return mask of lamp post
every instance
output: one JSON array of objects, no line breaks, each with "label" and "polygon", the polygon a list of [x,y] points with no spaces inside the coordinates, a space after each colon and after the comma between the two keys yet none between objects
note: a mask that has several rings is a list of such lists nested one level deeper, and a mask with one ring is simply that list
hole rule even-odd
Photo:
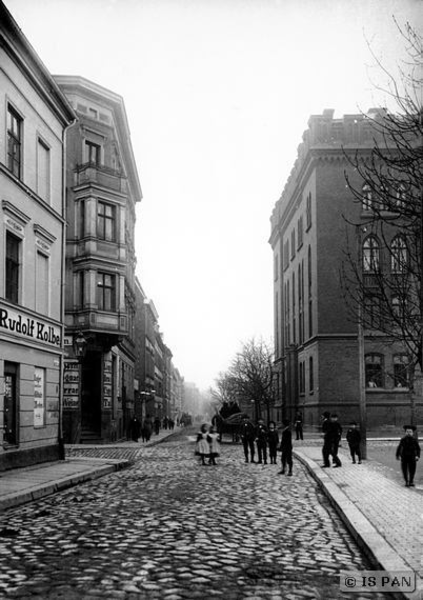
[{"label": "lamp post", "polygon": [[77,443],[80,437],[82,414],[82,361],[85,356],[87,347],[87,340],[80,329],[73,342],[73,348],[76,359],[77,357],[79,368],[78,399],[78,403],[76,431],[74,436],[73,443]]}]

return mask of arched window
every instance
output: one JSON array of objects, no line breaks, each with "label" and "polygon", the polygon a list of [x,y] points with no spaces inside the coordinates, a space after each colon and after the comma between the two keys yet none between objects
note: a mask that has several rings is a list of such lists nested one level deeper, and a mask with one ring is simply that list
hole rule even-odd
[{"label": "arched window", "polygon": [[366,387],[371,389],[374,388],[379,388],[383,387],[383,356],[379,354],[374,353],[370,353],[365,355],[365,375]]},{"label": "arched window", "polygon": [[362,207],[364,211],[368,211],[372,210],[373,206],[373,195],[372,190],[369,184],[364,184],[362,188]]},{"label": "arched window", "polygon": [[364,240],[363,245],[363,270],[366,272],[378,272],[380,267],[380,247],[377,238],[373,236],[369,236]]},{"label": "arched window", "polygon": [[401,273],[406,270],[407,262],[407,247],[403,236],[399,235],[392,240],[390,248],[391,252],[391,269],[392,273]]}]

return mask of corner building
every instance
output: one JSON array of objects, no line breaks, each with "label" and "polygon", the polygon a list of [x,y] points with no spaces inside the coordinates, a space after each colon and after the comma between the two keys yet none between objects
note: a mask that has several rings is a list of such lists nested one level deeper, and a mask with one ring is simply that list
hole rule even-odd
[{"label": "corner building", "polygon": [[61,423],[61,399],[63,324],[63,281],[65,218],[63,174],[65,129],[76,119],[73,110],[4,5],[0,2],[0,304],[0,470],[63,458]]},{"label": "corner building", "polygon": [[[357,262],[362,261],[363,249],[374,236],[369,230],[358,242],[353,224],[368,223],[368,213],[353,197],[347,186],[345,172],[356,190],[362,185],[345,155],[357,152],[364,157],[370,154],[375,134],[368,119],[359,114],[334,119],[334,110],[325,110],[322,115],[311,116],[299,147],[296,161],[281,196],[272,213],[270,243],[273,251],[274,269],[274,318],[275,364],[285,417],[292,419],[297,410],[302,410],[307,426],[318,426],[323,410],[338,412],[341,421],[346,424],[350,419],[359,420],[359,404],[360,392],[358,326],[351,317],[342,291],[341,268],[346,266],[346,249],[357,253]],[[374,331],[365,331],[364,351],[365,389],[368,427],[383,425],[401,426],[410,416],[410,400],[403,360],[404,349]],[[390,260],[386,255],[382,263],[389,266]],[[377,110],[372,109],[370,116],[377,118]]]},{"label": "corner building", "polygon": [[[142,194],[131,143],[126,113],[122,97],[107,89],[81,77],[56,76],[55,80],[76,112],[79,121],[68,131],[66,174],[67,205],[65,335],[64,433],[68,443],[112,441],[125,438],[128,434],[129,420],[134,413],[136,344],[135,339],[135,315],[136,311],[134,226],[136,203],[141,201]],[[86,341],[85,353],[79,366],[73,348],[75,338],[81,331]]]}]

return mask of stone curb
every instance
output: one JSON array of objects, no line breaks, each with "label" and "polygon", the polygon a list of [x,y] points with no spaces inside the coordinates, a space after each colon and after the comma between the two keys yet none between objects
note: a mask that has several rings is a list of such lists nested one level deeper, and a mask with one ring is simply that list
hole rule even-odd
[{"label": "stone curb", "polygon": [[[359,546],[373,565],[378,569],[388,571],[412,571],[411,567],[404,561],[394,549],[339,487],[321,468],[315,461],[306,456],[299,450],[295,450],[294,454],[299,461],[306,466],[307,470],[317,483],[336,511]],[[398,600],[423,600],[423,583],[417,574],[417,590],[412,593],[390,593],[388,597]]]},{"label": "stone curb", "polygon": [[[120,460],[112,461],[108,460],[106,465],[87,470],[83,472],[63,477],[59,479],[48,482],[31,487],[22,492],[17,492],[3,496],[0,500],[0,512],[10,508],[16,507],[29,502],[37,500],[55,493],[85,482],[96,479],[119,470],[129,467],[131,463],[127,460]],[[104,460],[99,459],[99,462],[104,462]],[[79,460],[73,458],[72,461]],[[84,459],[80,459],[82,463]]]}]

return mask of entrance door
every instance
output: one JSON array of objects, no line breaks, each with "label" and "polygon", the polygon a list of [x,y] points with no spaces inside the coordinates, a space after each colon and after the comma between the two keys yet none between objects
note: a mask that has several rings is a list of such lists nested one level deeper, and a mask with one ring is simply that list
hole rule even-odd
[{"label": "entrance door", "polygon": [[81,419],[82,429],[97,433],[101,433],[101,359],[102,355],[98,352],[88,352],[82,364],[81,401]]},{"label": "entrance door", "polygon": [[18,437],[18,409],[17,386],[17,381],[18,367],[15,363],[5,362],[4,371],[5,385],[4,408],[4,443],[11,445],[17,445],[19,440]]}]

